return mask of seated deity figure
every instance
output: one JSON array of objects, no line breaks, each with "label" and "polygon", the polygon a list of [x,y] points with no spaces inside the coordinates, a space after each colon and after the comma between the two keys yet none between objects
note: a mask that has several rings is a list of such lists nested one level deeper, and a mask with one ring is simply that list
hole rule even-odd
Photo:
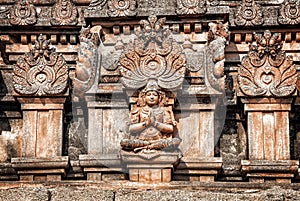
[{"label": "seated deity figure", "polygon": [[159,88],[156,81],[149,81],[146,87],[139,93],[139,97],[137,103],[130,113],[130,122],[129,129],[130,135],[129,139],[122,139],[120,145],[125,150],[137,152],[142,150],[144,152],[152,152],[156,150],[168,149],[177,147],[180,142],[180,138],[173,138],[174,127],[176,124],[172,110],[168,107],[166,107],[167,98],[165,93],[161,90]]}]

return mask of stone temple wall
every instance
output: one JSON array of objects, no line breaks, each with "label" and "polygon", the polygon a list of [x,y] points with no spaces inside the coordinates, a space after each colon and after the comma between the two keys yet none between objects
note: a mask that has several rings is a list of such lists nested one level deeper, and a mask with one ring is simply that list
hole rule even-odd
[{"label": "stone temple wall", "polygon": [[138,199],[155,200],[162,196],[166,200],[227,200],[236,199],[275,200],[297,200],[299,187],[300,125],[299,107],[300,33],[300,2],[291,0],[273,1],[161,0],[7,0],[0,3],[0,199],[5,200],[18,200],[25,196],[29,200],[133,200]]}]

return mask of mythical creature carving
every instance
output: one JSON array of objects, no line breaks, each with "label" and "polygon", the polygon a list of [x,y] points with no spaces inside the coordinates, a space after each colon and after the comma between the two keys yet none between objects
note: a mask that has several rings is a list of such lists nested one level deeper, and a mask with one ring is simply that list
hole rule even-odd
[{"label": "mythical creature carving", "polygon": [[297,77],[295,65],[294,67],[293,62],[292,56],[286,56],[284,51],[281,50],[282,46],[281,37],[279,33],[275,33],[272,35],[270,31],[266,30],[262,36],[262,34],[254,34],[256,42],[250,45],[250,50],[247,56],[244,56],[242,60],[242,65],[238,71],[238,78],[239,86],[241,90],[245,95],[250,96],[264,96],[271,97],[269,96],[281,97],[288,96],[294,93],[296,86]]},{"label": "mythical creature carving", "polygon": [[89,27],[81,29],[79,39],[80,37],[80,44],[78,53],[78,57],[75,74],[74,82],[74,86],[75,94],[80,97],[94,84],[96,73],[98,62],[98,47],[101,41],[102,26],[95,26],[91,28]]},{"label": "mythical creature carving", "polygon": [[135,34],[137,35],[134,41],[129,43],[120,57],[120,63],[121,81],[126,88],[126,90],[131,89],[139,90],[139,95],[137,103],[130,112],[130,123],[129,128],[130,136],[121,141],[121,145],[124,150],[129,150],[137,152],[143,150],[142,152],[151,152],[154,150],[160,150],[169,148],[173,148],[179,145],[180,139],[173,137],[174,127],[176,124],[171,106],[168,102],[168,98],[165,92],[181,88],[185,73],[185,58],[179,45],[172,39],[170,30],[162,28],[165,18],[157,20],[156,16],[150,16],[147,21],[143,19],[140,23],[143,29]]},{"label": "mythical creature carving", "polygon": [[285,3],[281,5],[279,12],[278,22],[281,24],[299,24],[300,22],[300,4],[299,0],[286,0],[283,2]]},{"label": "mythical creature carving", "polygon": [[30,52],[21,57],[17,60],[17,64],[13,68],[13,83],[14,89],[18,94],[23,95],[35,95],[40,96],[55,95],[59,95],[64,93],[68,85],[68,67],[62,55],[57,53],[53,47],[50,47],[50,40],[46,40],[43,35],[39,35],[39,36],[33,47]]},{"label": "mythical creature carving", "polygon": [[186,60],[182,52],[182,50],[179,44],[175,42],[171,36],[171,31],[167,29],[162,29],[162,26],[165,21],[165,17],[157,20],[156,16],[150,16],[149,21],[143,20],[140,22],[143,28],[143,30],[137,33],[137,36],[134,41],[129,43],[120,57],[120,71],[122,76],[121,80],[124,86],[128,88],[133,88],[133,89],[145,87],[150,78],[156,78],[158,83],[159,87],[167,89],[174,89],[182,85],[185,73],[185,64]]},{"label": "mythical creature carving", "polygon": [[78,22],[77,15],[78,17],[78,12],[76,6],[69,0],[58,0],[51,10],[51,14],[52,18],[50,21],[52,25],[76,25]]},{"label": "mythical creature carving", "polygon": [[215,89],[219,91],[223,91],[225,88],[224,63],[225,61],[225,46],[228,44],[229,40],[230,33],[228,30],[228,25],[226,22],[225,24],[219,23],[209,23],[209,27],[210,27],[208,34],[207,61],[206,77],[210,85]]},{"label": "mythical creature carving", "polygon": [[261,6],[257,4],[256,4],[254,0],[243,0],[242,4],[241,5],[238,9],[237,14],[236,12],[235,24],[239,26],[251,26],[262,25],[264,22]]},{"label": "mythical creature carving", "polygon": [[136,7],[136,0],[109,0],[107,4],[108,6],[108,10],[107,12],[108,16],[112,17],[129,16],[134,16],[137,14]]},{"label": "mythical creature carving", "polygon": [[177,8],[176,10],[177,14],[202,14],[206,12],[205,0],[177,0]]},{"label": "mythical creature carving", "polygon": [[12,8],[10,12],[9,18],[9,22],[13,25],[32,25],[36,23],[37,22],[36,13],[36,9],[30,0],[19,0]]}]

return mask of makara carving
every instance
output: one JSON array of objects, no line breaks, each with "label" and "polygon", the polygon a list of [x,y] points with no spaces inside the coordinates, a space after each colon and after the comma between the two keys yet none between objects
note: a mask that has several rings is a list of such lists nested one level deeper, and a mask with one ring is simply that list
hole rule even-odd
[{"label": "makara carving", "polygon": [[133,42],[128,44],[120,58],[120,71],[122,76],[121,80],[126,89],[131,89],[140,90],[138,100],[136,105],[134,105],[130,113],[129,137],[121,141],[121,145],[124,150],[129,150],[137,152],[141,150],[144,152],[173,148],[179,145],[180,139],[173,137],[174,126],[177,125],[170,105],[168,102],[168,97],[166,92],[181,87],[185,73],[185,58],[179,45],[172,39],[170,30],[162,29],[165,18],[157,20],[156,16],[150,16],[147,21],[142,19],[141,23],[143,30],[137,33],[137,36]]},{"label": "makara carving", "polygon": [[281,6],[279,12],[278,22],[281,24],[299,24],[300,22],[300,4],[299,0],[285,0],[283,4]]},{"label": "makara carving", "polygon": [[120,71],[122,76],[121,81],[125,87],[135,89],[145,87],[150,78],[156,78],[159,87],[167,89],[174,89],[182,85],[185,73],[185,62],[186,60],[183,54],[180,45],[174,41],[171,35],[171,31],[167,29],[161,29],[164,22],[165,22],[165,17],[157,20],[156,16],[150,16],[148,21],[142,19],[141,24],[144,29],[143,31],[137,33],[137,37],[126,47],[124,52],[120,58]]},{"label": "makara carving", "polygon": [[264,22],[261,6],[257,4],[256,4],[254,0],[243,0],[243,2],[239,8],[238,9],[237,14],[236,12],[235,24],[239,26],[251,26],[262,25]]},{"label": "makara carving", "polygon": [[226,22],[225,24],[219,23],[209,23],[209,27],[210,27],[208,34],[208,47],[206,55],[207,55],[207,67],[206,72],[207,70],[206,76],[209,83],[213,88],[219,91],[224,91],[225,87],[224,65],[225,59],[225,46],[228,44],[229,40],[230,33],[228,30],[228,25]]},{"label": "makara carving", "polygon": [[89,27],[81,29],[79,39],[80,37],[80,44],[78,53],[78,57],[75,74],[76,74],[74,80],[73,79],[74,85],[75,95],[80,97],[94,84],[98,62],[98,47],[101,41],[102,26],[95,26],[91,28]]},{"label": "makara carving", "polygon": [[281,35],[278,33],[271,34],[270,30],[266,30],[263,35],[261,34],[253,34],[257,42],[250,45],[250,50],[247,56],[243,57],[242,61],[242,65],[238,71],[238,78],[239,86],[241,90],[245,95],[250,96],[270,96],[281,97],[288,96],[293,94],[296,88],[297,75],[295,66],[293,65],[293,61],[292,56],[286,56],[285,52],[281,50],[282,48]]},{"label": "makara carving", "polygon": [[129,16],[134,16],[137,14],[136,7],[136,0],[108,0],[107,6],[108,4],[108,10],[107,12],[108,16],[112,17]]},{"label": "makara carving", "polygon": [[9,22],[13,25],[32,25],[36,23],[37,22],[36,13],[36,9],[30,0],[19,0],[12,8],[10,12],[9,18]]},{"label": "makara carving", "polygon": [[56,4],[52,7],[51,14],[52,18],[50,21],[52,25],[76,25],[78,22],[78,12],[76,6],[69,0],[58,0]]},{"label": "makara carving", "polygon": [[17,60],[17,64],[13,68],[13,84],[15,92],[21,95],[35,95],[40,96],[55,95],[59,95],[64,93],[68,85],[68,66],[64,59],[62,55],[57,53],[54,48],[50,46],[50,40],[46,40],[44,35],[39,35],[39,36],[33,47],[30,52],[21,57]]},{"label": "makara carving", "polygon": [[177,0],[177,11],[176,9],[177,14],[202,14],[206,12],[205,0]]}]

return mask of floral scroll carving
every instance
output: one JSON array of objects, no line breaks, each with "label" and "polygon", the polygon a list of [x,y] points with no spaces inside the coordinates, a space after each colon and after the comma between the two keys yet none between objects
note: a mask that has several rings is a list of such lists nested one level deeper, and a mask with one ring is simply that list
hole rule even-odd
[{"label": "floral scroll carving", "polygon": [[278,22],[281,24],[299,24],[300,22],[300,5],[299,1],[295,0],[285,0],[283,4],[281,6],[279,12]]},{"label": "floral scroll carving", "polygon": [[239,8],[238,9],[237,14],[236,12],[235,24],[239,26],[251,26],[262,25],[264,22],[261,6],[257,4],[256,4],[254,0],[243,0],[243,2]]},{"label": "floral scroll carving", "polygon": [[88,27],[81,30],[79,38],[80,38],[80,44],[78,53],[78,57],[75,74],[74,82],[74,86],[75,94],[81,97],[87,90],[91,88],[94,83],[96,75],[96,71],[98,64],[98,47],[101,41],[102,26],[95,26],[91,28]]},{"label": "floral scroll carving", "polygon": [[36,9],[30,0],[20,0],[14,5],[15,6],[11,9],[9,17],[9,22],[13,25],[32,25],[36,23],[37,22],[36,13]]},{"label": "floral scroll carving", "polygon": [[238,78],[239,86],[244,95],[251,96],[269,96],[281,97],[288,96],[293,94],[296,88],[297,75],[295,66],[293,64],[293,60],[291,56],[286,56],[284,51],[281,50],[282,46],[281,37],[279,33],[275,33],[272,35],[270,31],[266,30],[263,35],[261,34],[254,34],[256,42],[250,45],[250,50],[247,56],[243,57],[242,61],[242,65],[239,69],[238,74]]},{"label": "floral scroll carving", "polygon": [[206,12],[205,0],[177,0],[177,11],[176,9],[177,14],[202,14]]},{"label": "floral scroll carving", "polygon": [[136,0],[109,0],[107,4],[108,4],[108,10],[107,12],[108,16],[112,17],[129,16],[134,16],[137,14],[136,7]]},{"label": "floral scroll carving", "polygon": [[171,35],[171,31],[167,29],[162,29],[162,26],[165,21],[165,17],[157,20],[156,16],[150,16],[148,21],[144,20],[140,22],[144,30],[137,33],[137,37],[125,48],[124,52],[120,57],[120,65],[121,63],[120,71],[122,76],[121,81],[125,87],[134,89],[146,86],[148,80],[152,78],[158,79],[157,80],[159,88],[174,89],[182,85],[185,73],[185,64],[186,60],[183,54],[180,45],[174,41]]},{"label": "floral scroll carving", "polygon": [[50,21],[52,25],[76,25],[78,22],[77,15],[78,17],[78,12],[76,6],[69,0],[58,0],[56,4],[53,7],[51,11],[52,18]]},{"label": "floral scroll carving", "polygon": [[40,35],[34,45],[30,52],[21,57],[17,60],[17,64],[13,68],[13,84],[15,92],[21,95],[35,95],[40,96],[55,95],[59,95],[64,93],[67,88],[68,84],[68,66],[64,59],[62,55],[57,53],[53,47],[50,47],[50,40],[46,40],[44,36]]},{"label": "floral scroll carving", "polygon": [[225,60],[225,46],[228,44],[230,33],[228,30],[228,25],[226,22],[225,24],[219,23],[209,23],[209,27],[210,27],[208,34],[207,65],[207,70],[206,76],[209,83],[213,88],[219,91],[223,91],[225,88],[224,64]]}]

